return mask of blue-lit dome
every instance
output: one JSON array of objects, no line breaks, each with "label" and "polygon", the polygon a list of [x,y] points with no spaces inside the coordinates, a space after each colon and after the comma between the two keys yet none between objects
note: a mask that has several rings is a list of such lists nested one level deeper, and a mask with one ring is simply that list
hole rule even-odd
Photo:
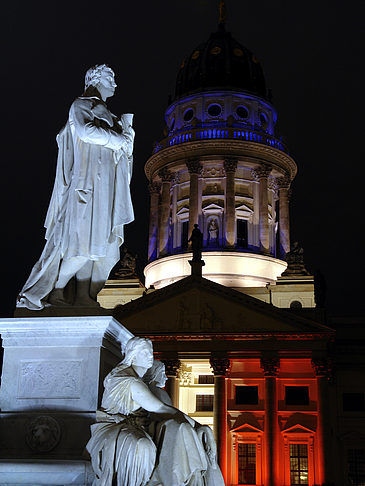
[{"label": "blue-lit dome", "polygon": [[224,25],[220,24],[217,32],[211,34],[208,40],[194,49],[189,57],[183,61],[177,77],[175,93],[175,100],[192,93],[220,89],[230,89],[248,92],[266,98],[267,94],[263,71],[259,62],[252,53],[233,38],[231,34],[225,30]]}]

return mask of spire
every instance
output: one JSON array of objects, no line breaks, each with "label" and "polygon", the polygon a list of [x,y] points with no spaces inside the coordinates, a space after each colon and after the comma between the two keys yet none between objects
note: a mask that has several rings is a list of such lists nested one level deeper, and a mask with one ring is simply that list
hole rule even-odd
[{"label": "spire", "polygon": [[219,18],[218,22],[219,26],[224,28],[226,20],[227,9],[226,8],[226,4],[225,0],[220,0],[219,3]]}]

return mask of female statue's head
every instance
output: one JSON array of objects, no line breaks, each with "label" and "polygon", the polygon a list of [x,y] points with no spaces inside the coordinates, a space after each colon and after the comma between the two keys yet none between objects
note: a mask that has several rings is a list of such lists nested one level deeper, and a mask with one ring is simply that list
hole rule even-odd
[{"label": "female statue's head", "polygon": [[126,343],[124,358],[122,364],[129,366],[134,364],[141,367],[150,368],[153,362],[153,349],[152,342],[148,339],[140,337],[133,337]]},{"label": "female statue's head", "polygon": [[116,86],[117,86],[114,79],[114,73],[112,69],[104,64],[92,67],[86,72],[85,79],[85,92],[89,93],[90,92],[96,89],[102,97],[104,101],[109,97],[113,96]]},{"label": "female statue's head", "polygon": [[167,379],[165,371],[165,366],[163,362],[162,361],[154,360],[152,366],[148,369],[143,378],[143,381],[148,385],[154,382],[155,382],[157,387],[164,388],[165,385],[167,380]]}]

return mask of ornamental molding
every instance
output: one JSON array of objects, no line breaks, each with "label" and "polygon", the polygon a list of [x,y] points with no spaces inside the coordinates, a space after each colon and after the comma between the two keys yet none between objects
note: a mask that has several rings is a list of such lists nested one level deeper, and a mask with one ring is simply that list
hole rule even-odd
[{"label": "ornamental molding", "polygon": [[203,167],[202,174],[201,174],[203,178],[220,178],[225,176],[224,168],[222,167]]},{"label": "ornamental molding", "polygon": [[281,173],[288,173],[292,181],[297,173],[297,165],[290,155],[272,147],[253,142],[224,139],[220,140],[209,140],[189,142],[179,145],[168,147],[152,155],[147,161],[145,165],[145,171],[147,178],[151,180],[153,175],[158,172],[159,169],[168,164],[174,165],[176,164],[181,165],[185,159],[208,156],[210,157],[227,158],[230,156],[239,160],[244,160],[251,157],[261,160],[264,162],[272,164],[273,168],[277,170]]}]

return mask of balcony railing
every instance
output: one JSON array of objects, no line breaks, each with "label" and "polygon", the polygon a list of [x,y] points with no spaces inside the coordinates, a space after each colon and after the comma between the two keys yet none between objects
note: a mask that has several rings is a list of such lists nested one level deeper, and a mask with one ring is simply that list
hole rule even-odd
[{"label": "balcony railing", "polygon": [[239,140],[253,142],[269,146],[287,153],[289,153],[287,148],[282,141],[268,134],[261,131],[246,129],[241,129],[229,127],[221,128],[202,128],[192,129],[188,131],[183,131],[170,136],[155,144],[153,151],[154,154],[166,148],[185,143],[195,141],[213,139],[220,139]]}]

